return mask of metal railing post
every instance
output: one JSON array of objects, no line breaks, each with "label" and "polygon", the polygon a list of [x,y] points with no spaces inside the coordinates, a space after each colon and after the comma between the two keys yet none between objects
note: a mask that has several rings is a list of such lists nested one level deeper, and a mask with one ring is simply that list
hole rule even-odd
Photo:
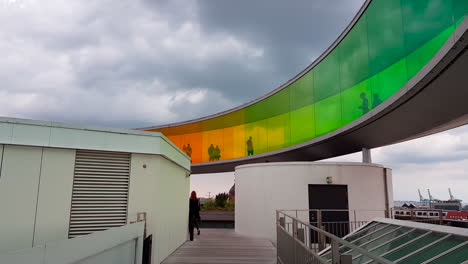
[{"label": "metal railing post", "polygon": [[443,225],[443,210],[441,209],[439,209],[439,225]]},{"label": "metal railing post", "polygon": [[297,240],[296,242],[297,234],[297,221],[296,219],[292,219],[293,231],[293,235],[294,251],[294,264],[298,263],[297,262]]},{"label": "metal railing post", "polygon": [[[325,212],[347,211],[351,219],[351,210],[320,210],[316,209],[312,210],[302,210],[310,213],[311,220],[298,219],[301,215],[301,210],[276,210],[277,236],[277,255],[278,263],[284,264],[325,263],[328,257],[329,264],[347,264],[352,263],[352,256],[348,254],[344,254],[340,253],[340,246],[354,250],[378,263],[390,264],[390,262],[381,257],[363,249],[342,238],[343,235],[349,233],[346,226],[346,221],[328,222],[324,221]],[[356,227],[354,228],[350,227],[351,232],[358,226],[366,223],[366,221],[357,221],[357,212],[360,210],[353,210]],[[390,217],[394,217],[392,209],[386,212]],[[320,254],[328,245],[330,247],[328,251]],[[385,210],[378,210],[381,213]]]},{"label": "metal railing post", "polygon": [[352,255],[341,255],[340,258],[340,264],[352,264]]},{"label": "metal railing post", "polygon": [[[325,247],[326,241],[326,240],[323,234],[322,233],[318,233],[318,245],[319,251],[323,250],[326,246]],[[322,224],[322,214],[321,210],[317,210],[317,226],[319,229],[324,230],[324,228]]]},{"label": "metal railing post", "polygon": [[332,260],[332,264],[340,264],[340,259],[339,246],[338,242],[333,239],[331,241],[331,246]]}]

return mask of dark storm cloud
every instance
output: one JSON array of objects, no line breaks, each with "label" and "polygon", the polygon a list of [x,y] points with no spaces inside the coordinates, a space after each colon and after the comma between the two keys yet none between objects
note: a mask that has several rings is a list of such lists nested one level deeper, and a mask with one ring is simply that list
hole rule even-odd
[{"label": "dark storm cloud", "polygon": [[0,77],[2,81],[3,108],[0,115],[118,127],[139,127],[181,121],[216,113],[252,100],[274,89],[301,71],[333,41],[354,16],[363,0],[311,1],[297,1],[290,3],[279,1],[187,1],[177,0],[149,1],[75,1],[66,3],[55,0],[40,1],[18,0],[0,2],[0,52],[3,59],[0,65]]},{"label": "dark storm cloud", "polygon": [[264,49],[265,65],[269,66],[268,71],[258,74],[259,84],[255,89],[256,93],[252,94],[248,81],[256,78],[242,79],[229,83],[231,88],[227,92],[232,96],[243,98],[253,99],[284,83],[305,68],[335,40],[351,20],[364,1],[336,1],[318,0],[314,1],[304,0],[290,2],[286,1],[222,1],[208,0],[206,1],[198,1],[199,15],[203,30],[210,33],[221,32],[228,32],[258,45]]}]

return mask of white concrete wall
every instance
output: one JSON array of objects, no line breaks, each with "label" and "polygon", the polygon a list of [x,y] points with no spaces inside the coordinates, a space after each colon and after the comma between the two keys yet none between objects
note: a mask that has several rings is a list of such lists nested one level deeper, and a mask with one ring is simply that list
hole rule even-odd
[{"label": "white concrete wall", "polygon": [[0,211],[1,215],[0,228],[0,252],[23,248],[32,247],[33,243],[34,226],[38,192],[38,187],[42,154],[42,148],[19,146],[10,146],[6,145],[4,147],[0,180]]},{"label": "white concrete wall", "polygon": [[[71,149],[6,145],[0,145],[0,211],[0,252],[29,248],[50,242],[69,238],[68,234],[75,155],[76,151]],[[190,179],[187,175],[187,170],[164,157],[160,155],[142,154],[132,154],[128,212],[128,222],[135,221],[138,212],[148,212],[147,234],[153,234],[153,263],[159,263],[182,244],[186,241],[188,227],[188,200]],[[142,168],[145,163],[147,168]]]},{"label": "white concrete wall", "polygon": [[44,148],[41,171],[36,219],[34,241],[34,245],[40,245],[50,241],[60,240],[68,238],[68,234],[71,205],[71,196],[73,180],[75,157],[76,150],[62,149]]},{"label": "white concrete wall", "polygon": [[0,263],[17,264],[29,263],[42,264],[61,264],[70,263],[103,264],[140,264],[142,260],[143,234],[143,223],[135,223],[135,224],[118,227],[84,236],[69,239],[50,242],[30,248],[12,252],[0,253]]},{"label": "white concrete wall", "polygon": [[[190,180],[185,169],[158,155],[132,154],[128,219],[132,221],[136,220],[138,212],[147,212],[147,235],[153,234],[153,250],[152,255],[153,263],[159,263],[186,241],[187,237],[188,223],[188,200]],[[146,164],[146,168],[142,167]]]},{"label": "white concrete wall", "polygon": [[[283,209],[308,209],[309,205],[308,196],[308,184],[326,184],[326,178],[331,176],[334,184],[348,185],[348,201],[350,210],[357,210],[357,220],[369,220],[375,217],[383,217],[386,203],[384,186],[384,168],[377,165],[358,163],[328,163],[306,162],[285,162],[283,163],[268,163],[247,165],[236,167],[235,176],[236,200],[235,219],[236,223],[235,230],[239,234],[266,238],[276,242],[276,231],[275,227],[276,215],[276,210]],[[387,190],[392,193],[391,170],[388,170],[387,181]],[[298,216],[308,222],[308,213],[303,213]],[[389,195],[388,204],[393,204],[393,195]],[[354,220],[352,214],[349,219]]]},{"label": "white concrete wall", "polygon": [[1,147],[3,154],[1,158],[0,191],[0,252],[31,247],[49,241],[64,239],[68,238],[68,232],[75,151],[71,150],[21,146],[6,145]]}]

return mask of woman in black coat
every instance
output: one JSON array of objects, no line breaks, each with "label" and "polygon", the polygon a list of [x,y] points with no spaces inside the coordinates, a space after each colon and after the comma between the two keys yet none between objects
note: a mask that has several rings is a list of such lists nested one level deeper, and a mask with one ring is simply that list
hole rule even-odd
[{"label": "woman in black coat", "polygon": [[194,233],[194,227],[196,227],[198,231],[198,235],[200,235],[200,231],[199,226],[197,221],[200,219],[200,213],[199,215],[200,209],[200,204],[195,191],[192,191],[191,194],[189,202],[189,227],[190,241],[193,241]]}]

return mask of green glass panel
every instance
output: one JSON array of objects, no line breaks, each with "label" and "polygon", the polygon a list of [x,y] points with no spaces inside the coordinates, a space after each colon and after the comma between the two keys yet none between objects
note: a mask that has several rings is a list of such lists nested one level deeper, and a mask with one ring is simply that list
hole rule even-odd
[{"label": "green glass panel", "polygon": [[434,38],[416,50],[407,57],[408,76],[411,78],[417,74],[432,58],[440,49],[451,35],[456,27],[452,26],[447,29],[443,31]]},{"label": "green glass panel", "polygon": [[354,234],[352,234],[346,237],[345,240],[349,241],[353,241],[374,231],[384,226],[385,226],[385,224],[376,222],[373,222],[366,227],[359,230]]},{"label": "green glass panel", "polygon": [[342,119],[343,125],[351,122],[360,117],[366,113],[370,110],[372,106],[371,101],[371,88],[368,81],[364,81],[359,84],[354,86],[351,88],[346,90],[341,93],[342,103]]},{"label": "green glass panel", "polygon": [[403,227],[398,229],[393,232],[371,242],[367,244],[362,246],[364,248],[369,250],[385,243],[390,240],[403,234],[409,231],[410,229],[411,228]]},{"label": "green glass panel", "polygon": [[[376,230],[381,228],[385,226],[386,224],[376,222],[372,222],[365,227],[357,231],[353,234],[347,235],[344,239],[347,241],[351,242],[364,236],[375,231]],[[327,259],[331,259],[331,254],[330,250],[326,250],[328,251],[321,255],[327,258]],[[340,248],[340,252],[342,253],[347,251],[351,248],[349,248],[342,246]]]},{"label": "green glass panel", "polygon": [[290,89],[286,88],[273,95],[261,101],[246,108],[246,122],[251,123],[249,122],[254,122],[285,113],[290,111],[290,97],[289,99]]},{"label": "green glass panel", "polygon": [[445,251],[463,243],[467,239],[463,239],[460,237],[453,236],[443,240],[434,245],[427,248],[420,252],[419,252],[412,256],[405,259],[400,262],[401,264],[405,264],[420,263],[425,261]]},{"label": "green glass panel", "polygon": [[314,105],[310,105],[291,112],[291,144],[296,144],[312,139],[315,135],[315,126],[314,109]]},{"label": "green glass panel", "polygon": [[340,71],[340,86],[342,91],[347,89],[355,85],[369,77],[369,65],[367,33],[366,17],[364,14],[346,37],[340,44],[338,49],[339,53]]},{"label": "green glass panel", "polygon": [[377,255],[381,255],[385,253],[410,241],[428,232],[424,230],[416,230],[398,239],[373,250],[372,253]]},{"label": "green glass panel", "polygon": [[316,131],[316,135],[319,136],[327,133],[340,127],[341,125],[341,100],[339,92],[337,95],[333,96],[321,101],[315,103],[315,111]]},{"label": "green glass panel", "polygon": [[290,93],[291,93],[291,110],[299,109],[303,107],[308,106],[314,103],[313,88],[313,73],[310,71],[303,76],[299,79],[292,85]]},{"label": "green glass panel", "polygon": [[454,21],[458,21],[465,16],[468,15],[468,1],[466,0],[453,0],[454,19]]},{"label": "green glass panel", "polygon": [[372,101],[373,107],[386,100],[406,84],[407,80],[407,72],[406,59],[403,59],[394,64],[378,74],[375,77],[371,78],[370,83],[372,91]]},{"label": "green glass panel", "polygon": [[437,240],[441,238],[446,235],[439,233],[432,233],[428,235],[419,239],[408,245],[389,254],[384,256],[387,260],[394,261],[403,257],[424,246]]},{"label": "green glass panel", "polygon": [[411,53],[419,47],[423,45],[427,42],[446,29],[454,23],[453,17],[452,0],[402,0],[403,22],[405,45],[407,54]]},{"label": "green glass panel", "polygon": [[358,264],[365,263],[370,260],[372,260],[368,257],[364,256],[361,256],[357,258],[352,261],[353,264]]},{"label": "green glass panel", "polygon": [[367,19],[368,35],[369,58],[370,74],[374,75],[398,61],[405,56],[405,51],[403,35],[402,15],[401,11],[400,0],[385,0],[383,1],[372,1],[366,12]]},{"label": "green glass panel", "polygon": [[336,50],[332,52],[314,68],[313,72],[314,80],[314,88],[315,102],[320,101],[340,93],[340,85],[339,66],[340,68],[339,59],[339,54]]},{"label": "green glass panel", "polygon": [[453,251],[429,263],[432,264],[438,264],[457,263],[464,263],[462,262],[468,261],[468,245],[466,245]]},{"label": "green glass panel", "polygon": [[267,133],[268,151],[273,151],[290,145],[290,115],[291,114],[288,113],[272,117],[266,120],[267,122]]},{"label": "green glass panel", "polygon": [[392,230],[394,230],[398,228],[399,227],[394,225],[390,225],[388,226],[383,228],[367,236],[353,242],[353,244],[358,246],[363,244],[376,238]]}]

